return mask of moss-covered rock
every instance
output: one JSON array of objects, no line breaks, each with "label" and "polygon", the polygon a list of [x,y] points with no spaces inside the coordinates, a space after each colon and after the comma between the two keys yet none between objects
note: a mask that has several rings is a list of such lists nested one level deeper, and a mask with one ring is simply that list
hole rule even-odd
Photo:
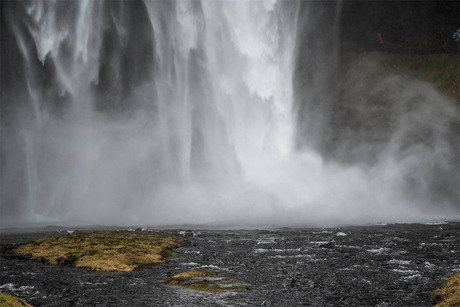
[{"label": "moss-covered rock", "polygon": [[100,271],[130,271],[144,269],[151,265],[166,262],[173,254],[172,249],[179,246],[178,237],[169,234],[149,232],[129,232],[125,231],[103,232],[90,232],[88,233],[76,231],[71,234],[64,236],[39,239],[22,245],[12,251],[17,255],[24,256],[29,256],[34,259],[45,263],[67,265],[74,265],[77,267]]},{"label": "moss-covered rock", "polygon": [[190,271],[179,273],[167,278],[163,279],[164,283],[172,285],[177,285],[185,287],[190,289],[211,292],[215,293],[219,292],[234,291],[244,290],[244,283],[241,281],[224,277],[220,277],[219,273],[211,271],[193,270],[195,271]]},{"label": "moss-covered rock", "polygon": [[412,77],[428,81],[435,85],[440,91],[453,98],[460,104],[460,63],[458,54],[421,54],[417,55],[413,54],[387,54],[384,63],[387,67],[392,66],[398,71],[407,74]]},{"label": "moss-covered rock", "polygon": [[447,307],[460,306],[460,272],[451,277],[437,289],[433,291],[431,299],[434,304],[439,307]]},{"label": "moss-covered rock", "polygon": [[31,307],[31,305],[29,304],[24,300],[12,295],[0,292],[0,307],[19,307],[19,306],[23,307],[27,307],[27,306]]},{"label": "moss-covered rock", "polygon": [[[400,74],[405,75],[411,78],[424,80],[430,82],[434,85],[442,92],[448,96],[456,100],[458,105],[460,105],[460,62],[457,54],[411,54],[384,52],[367,52],[363,53],[356,53],[343,55],[340,62],[342,70],[349,71],[351,66],[359,65],[359,61],[364,58],[373,59],[380,65],[377,68],[380,75],[385,73]],[[346,78],[349,76],[343,76]]]}]

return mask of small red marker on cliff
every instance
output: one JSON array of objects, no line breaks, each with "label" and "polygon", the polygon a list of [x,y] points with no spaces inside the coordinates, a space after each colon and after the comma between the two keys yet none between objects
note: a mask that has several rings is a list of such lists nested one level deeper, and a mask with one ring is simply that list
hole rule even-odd
[{"label": "small red marker on cliff", "polygon": [[378,43],[379,44],[383,44],[383,38],[381,33],[379,33],[381,32],[377,33]]}]

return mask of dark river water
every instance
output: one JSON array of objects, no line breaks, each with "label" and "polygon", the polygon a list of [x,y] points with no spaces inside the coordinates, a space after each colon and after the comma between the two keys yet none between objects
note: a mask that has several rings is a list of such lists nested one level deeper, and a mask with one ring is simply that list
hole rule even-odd
[{"label": "dark river water", "polygon": [[[432,224],[405,224],[328,228],[292,228],[253,230],[166,230],[184,237],[184,246],[176,250],[178,254],[167,264],[155,266],[145,271],[125,273],[95,272],[69,267],[49,265],[26,260],[0,257],[0,291],[10,293],[25,299],[35,306],[216,306],[430,306],[430,292],[460,269],[460,222]],[[220,272],[222,276],[239,279],[246,283],[244,291],[215,294],[191,290],[162,283],[162,279],[172,274],[193,269],[207,269]],[[3,232],[0,237],[3,248],[48,235],[64,235],[65,231],[51,231],[47,230],[31,233]]]}]

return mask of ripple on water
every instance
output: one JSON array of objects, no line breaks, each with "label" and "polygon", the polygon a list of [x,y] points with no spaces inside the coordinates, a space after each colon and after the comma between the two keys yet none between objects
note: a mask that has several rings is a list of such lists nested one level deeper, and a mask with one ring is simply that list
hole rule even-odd
[{"label": "ripple on water", "polygon": [[436,267],[437,266],[427,261],[425,261],[424,264],[425,268],[431,269]]},{"label": "ripple on water", "polygon": [[0,285],[0,289],[7,289],[7,290],[15,292],[16,291],[27,291],[35,288],[35,286],[24,286],[14,287],[16,286],[12,283],[8,283],[1,286]]},{"label": "ripple on water", "polygon": [[391,271],[405,275],[407,274],[411,275],[409,274],[417,274],[420,272],[416,270],[404,269],[394,269]]},{"label": "ripple on water", "polygon": [[356,249],[360,249],[363,247],[348,245],[336,245],[337,248],[341,248]]},{"label": "ripple on water", "polygon": [[254,253],[269,253],[267,252],[274,253],[287,253],[298,252],[302,250],[301,248],[282,249],[276,249],[270,248],[272,249],[261,248],[259,248],[254,250]]},{"label": "ripple on water", "polygon": [[200,264],[193,262],[189,262],[187,263],[180,263],[180,265],[185,266],[197,266]]},{"label": "ripple on water", "polygon": [[128,286],[132,286],[145,285],[146,283],[146,281],[144,279],[140,278],[132,278],[128,284]]},{"label": "ripple on water", "polygon": [[266,238],[263,238],[256,240],[257,245],[266,244],[275,244],[276,238],[274,237],[270,237]]},{"label": "ripple on water", "polygon": [[414,275],[404,276],[403,275],[402,279],[407,281],[408,280],[416,279],[418,278],[422,278],[421,274],[412,274]]},{"label": "ripple on water", "polygon": [[279,254],[275,255],[269,256],[266,258],[275,259],[279,259],[296,258],[305,258],[310,260],[313,261],[317,260],[314,255],[306,254],[285,255],[280,255]]},{"label": "ripple on water", "polygon": [[201,268],[205,268],[221,271],[233,271],[227,268],[223,268],[215,265],[210,264],[212,265],[203,265],[199,267]]},{"label": "ripple on water", "polygon": [[330,234],[334,232],[331,230],[321,230],[319,231],[313,231],[313,234]]},{"label": "ripple on water", "polygon": [[396,264],[404,266],[406,265],[410,265],[411,263],[411,261],[409,260],[404,260],[392,259],[387,262],[390,264]]},{"label": "ripple on water", "polygon": [[106,282],[81,282],[80,280],[80,285],[96,286],[99,285],[105,285],[108,283]]},{"label": "ripple on water", "polygon": [[366,250],[370,253],[375,254],[387,254],[391,253],[391,249],[383,247],[381,248],[372,249]]},{"label": "ripple on water", "polygon": [[269,249],[259,248],[257,249],[256,250],[255,248],[254,253],[265,253],[270,251]]},{"label": "ripple on water", "polygon": [[6,284],[2,285],[1,284],[0,289],[7,289],[11,291],[13,291],[14,287],[14,284],[10,283]]},{"label": "ripple on water", "polygon": [[310,241],[310,244],[318,246],[325,245],[333,243],[333,241]]},{"label": "ripple on water", "polygon": [[201,253],[200,251],[192,250],[183,250],[182,253],[189,254],[200,255]]}]

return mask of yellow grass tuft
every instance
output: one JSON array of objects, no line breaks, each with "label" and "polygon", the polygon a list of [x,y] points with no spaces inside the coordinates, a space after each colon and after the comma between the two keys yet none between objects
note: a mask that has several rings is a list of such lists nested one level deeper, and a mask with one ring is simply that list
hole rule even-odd
[{"label": "yellow grass tuft", "polygon": [[460,272],[451,277],[437,289],[432,292],[431,301],[438,307],[447,307],[460,306]]},{"label": "yellow grass tuft", "polygon": [[197,290],[211,292],[216,293],[218,292],[235,291],[241,290],[245,289],[241,286],[244,284],[242,281],[230,279],[225,277],[216,277],[219,275],[217,272],[209,271],[196,270],[192,271],[189,271],[176,274],[171,277],[163,279],[164,283],[172,285],[177,285],[185,287],[193,290]]},{"label": "yellow grass tuft", "polygon": [[14,252],[19,255],[30,255],[33,259],[54,264],[75,264],[76,267],[100,271],[130,271],[143,269],[151,265],[166,262],[173,254],[171,250],[179,246],[177,237],[169,234],[148,232],[129,232],[125,231],[105,232],[96,232],[86,233],[75,231],[74,233],[65,236],[40,239],[24,244],[15,249]]},{"label": "yellow grass tuft", "polygon": [[20,307],[18,306],[25,307],[33,307],[29,304],[24,300],[12,295],[0,292],[0,307]]},{"label": "yellow grass tuft", "polygon": [[184,272],[176,274],[170,278],[176,279],[183,278],[202,277],[211,276],[215,276],[219,275],[215,272],[211,271],[205,271],[196,270],[192,271]]}]

